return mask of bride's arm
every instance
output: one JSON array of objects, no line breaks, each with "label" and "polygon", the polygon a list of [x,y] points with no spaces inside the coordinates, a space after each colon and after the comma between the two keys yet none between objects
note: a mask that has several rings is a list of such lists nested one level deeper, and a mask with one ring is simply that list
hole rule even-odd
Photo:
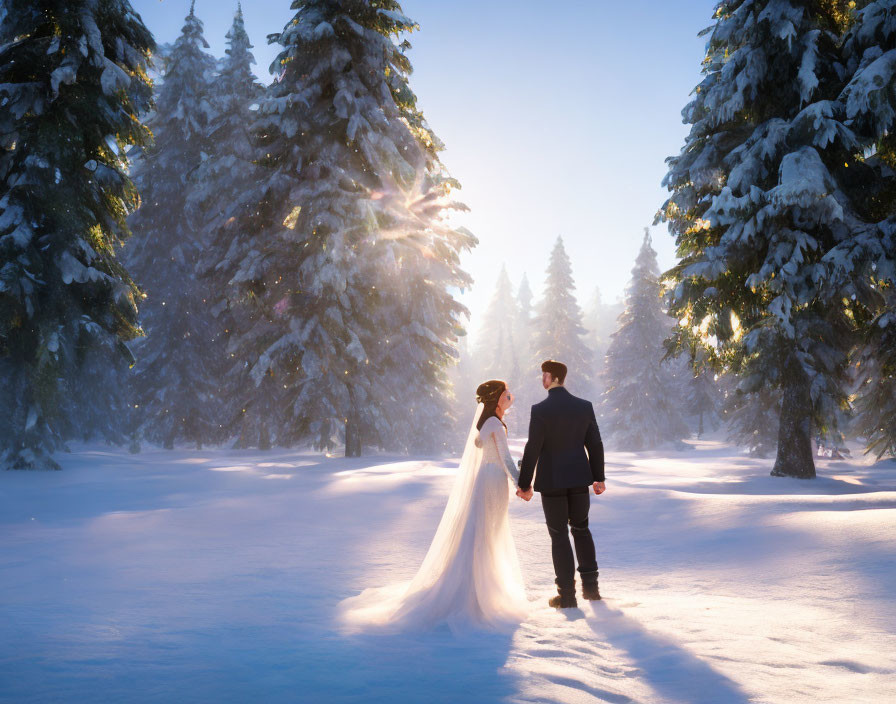
[{"label": "bride's arm", "polygon": [[509,448],[505,429],[502,423],[496,423],[492,434],[495,442],[505,470],[516,487],[519,481],[519,470],[511,455]]}]

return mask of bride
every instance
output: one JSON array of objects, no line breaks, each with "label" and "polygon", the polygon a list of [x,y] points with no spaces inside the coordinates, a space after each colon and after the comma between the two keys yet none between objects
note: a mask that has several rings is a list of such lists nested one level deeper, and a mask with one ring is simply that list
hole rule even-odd
[{"label": "bride", "polygon": [[424,629],[446,622],[453,631],[474,627],[508,629],[526,618],[528,605],[518,559],[508,521],[509,479],[516,485],[519,473],[508,448],[506,426],[501,418],[514,401],[505,381],[490,380],[477,387],[478,406],[462,457],[455,482],[434,538],[420,567],[411,581],[367,590],[341,602],[340,619],[350,629],[375,628],[388,631]]}]

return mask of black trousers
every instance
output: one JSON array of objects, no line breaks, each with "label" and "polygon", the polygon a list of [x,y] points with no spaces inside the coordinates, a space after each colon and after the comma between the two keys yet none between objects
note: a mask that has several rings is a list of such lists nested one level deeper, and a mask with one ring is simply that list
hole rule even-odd
[{"label": "black trousers", "polygon": [[541,492],[543,509],[552,544],[552,555],[558,589],[562,591],[573,591],[575,586],[575,565],[568,532],[572,532],[579,572],[583,583],[596,581],[598,572],[594,543],[588,524],[588,513],[590,506],[589,487],[577,487],[572,489],[553,490]]}]

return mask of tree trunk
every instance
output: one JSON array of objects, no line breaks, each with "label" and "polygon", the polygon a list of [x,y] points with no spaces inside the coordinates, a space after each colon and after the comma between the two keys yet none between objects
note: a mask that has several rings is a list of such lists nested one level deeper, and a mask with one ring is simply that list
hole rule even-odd
[{"label": "tree trunk", "polygon": [[361,443],[359,422],[356,416],[349,416],[346,421],[345,430],[345,457],[361,457]]},{"label": "tree trunk", "polygon": [[250,447],[250,443],[248,431],[248,424],[244,414],[240,423],[240,429],[239,434],[233,446],[236,449],[246,449]]},{"label": "tree trunk", "polygon": [[808,387],[808,382],[797,361],[791,357],[786,374],[788,381],[785,385],[779,427],[778,444],[776,462],[770,475],[810,479],[816,477],[811,440],[811,400]]}]

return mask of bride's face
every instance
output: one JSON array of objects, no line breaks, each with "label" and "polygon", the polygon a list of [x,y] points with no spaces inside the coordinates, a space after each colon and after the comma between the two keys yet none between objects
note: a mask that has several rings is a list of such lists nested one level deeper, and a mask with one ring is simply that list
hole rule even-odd
[{"label": "bride's face", "polygon": [[513,395],[508,388],[506,388],[498,401],[498,408],[504,413],[512,404],[514,399]]}]

